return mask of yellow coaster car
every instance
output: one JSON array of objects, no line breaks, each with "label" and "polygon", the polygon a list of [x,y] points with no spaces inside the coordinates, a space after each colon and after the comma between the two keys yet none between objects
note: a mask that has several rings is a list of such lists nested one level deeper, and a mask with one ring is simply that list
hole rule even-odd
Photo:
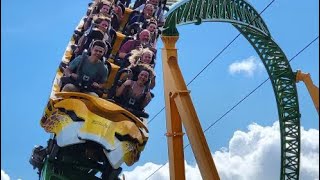
[{"label": "yellow coaster car", "polygon": [[[126,110],[114,103],[101,98],[82,93],[68,92],[61,92],[55,94],[57,98],[49,101],[43,117],[40,123],[47,133],[53,133],[53,137],[49,142],[47,148],[35,148],[32,158],[34,166],[38,168],[42,177],[62,179],[77,179],[81,178],[90,179],[94,177],[96,173],[101,171],[103,179],[108,179],[114,171],[119,171],[115,174],[116,178],[121,171],[120,167],[123,162],[130,166],[138,161],[140,154],[144,147],[148,139],[148,130],[142,118],[138,118]],[[74,168],[64,168],[65,165]],[[58,169],[59,173],[54,172]]]}]

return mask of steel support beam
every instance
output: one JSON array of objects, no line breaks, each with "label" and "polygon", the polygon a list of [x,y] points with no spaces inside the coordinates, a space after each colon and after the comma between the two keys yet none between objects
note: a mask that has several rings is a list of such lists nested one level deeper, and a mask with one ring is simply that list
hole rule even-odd
[{"label": "steel support beam", "polygon": [[[166,105],[167,127],[169,133],[175,133],[178,135],[176,138],[179,150],[180,152],[180,141],[182,141],[181,131],[172,132],[173,128],[172,125],[174,124],[178,126],[181,124],[180,119],[182,120],[184,126],[193,152],[201,173],[203,180],[218,180],[220,179],[216,168],[209,148],[196,112],[194,107],[188,90],[177,62],[177,51],[175,46],[178,36],[162,36],[161,38],[164,43],[164,48],[162,51],[165,92]],[[178,154],[172,153],[177,150],[170,147],[175,146],[174,138],[168,139],[169,151],[170,173],[171,180],[183,179],[186,177],[178,177],[181,175],[175,170],[180,170],[181,164],[184,162],[175,161]],[[174,120],[179,120],[175,122],[171,122]],[[175,116],[175,119],[171,118]]]}]

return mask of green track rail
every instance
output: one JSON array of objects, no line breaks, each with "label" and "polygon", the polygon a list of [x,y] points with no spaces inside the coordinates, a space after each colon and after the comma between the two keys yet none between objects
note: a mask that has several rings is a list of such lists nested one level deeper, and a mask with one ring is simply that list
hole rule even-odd
[{"label": "green track rail", "polygon": [[300,116],[297,92],[295,80],[295,74],[291,68],[288,60],[284,53],[281,49],[271,37],[269,30],[257,11],[247,2],[243,0],[185,0],[173,6],[166,15],[166,21],[164,27],[163,35],[168,36],[178,36],[179,33],[176,27],[178,25],[194,24],[198,25],[204,22],[224,22],[231,23],[249,42],[258,54],[264,65],[267,71],[273,87],[277,104],[279,118],[281,139],[281,165],[280,180],[299,180],[300,156]]}]

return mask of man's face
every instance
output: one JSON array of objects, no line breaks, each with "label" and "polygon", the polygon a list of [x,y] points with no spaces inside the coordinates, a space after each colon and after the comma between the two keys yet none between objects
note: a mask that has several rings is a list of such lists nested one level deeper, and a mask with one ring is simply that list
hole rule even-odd
[{"label": "man's face", "polygon": [[99,61],[97,60],[101,59],[104,54],[105,50],[104,48],[96,45],[97,46],[94,46],[91,50],[91,56],[92,56],[94,60]]},{"label": "man's face", "polygon": [[144,11],[143,11],[145,16],[148,18],[152,17],[154,9],[152,5],[151,4],[147,4],[144,9]]},{"label": "man's face", "polygon": [[139,34],[139,38],[141,42],[148,42],[150,39],[150,33],[147,31],[143,31]]},{"label": "man's face", "polygon": [[111,7],[108,5],[103,5],[101,9],[100,10],[100,11],[102,14],[107,15],[110,11]]}]

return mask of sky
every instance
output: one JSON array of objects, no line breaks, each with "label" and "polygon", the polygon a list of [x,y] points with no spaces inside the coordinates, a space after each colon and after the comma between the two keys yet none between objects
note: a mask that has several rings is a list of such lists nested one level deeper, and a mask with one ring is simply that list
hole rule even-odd
[{"label": "sky", "polygon": [[[42,129],[39,122],[51,91],[52,82],[65,49],[74,29],[85,12],[89,1],[77,1],[66,0],[46,1],[32,0],[28,1],[4,0],[1,3],[1,180],[30,180],[37,179],[36,172],[29,163],[32,148],[36,145],[45,145],[50,135]],[[278,114],[273,90],[270,81],[267,82],[218,122],[205,132],[206,139],[222,180],[277,179],[280,173],[280,144]],[[267,78],[268,75],[257,54],[244,37],[241,36],[233,43],[201,74],[188,86],[192,99],[203,129],[207,128]],[[319,1],[315,0],[300,2],[285,0],[275,0],[267,10],[261,15],[271,33],[272,37],[284,52],[289,60],[319,35]],[[216,23],[204,23],[199,26],[193,25],[182,26],[178,28],[180,36],[176,46],[178,50],[178,61],[186,83],[190,82],[239,32],[230,24]],[[169,179],[168,170],[168,156],[166,136],[165,112],[161,113],[149,123],[149,139],[139,161],[130,167],[122,165],[126,179],[142,180],[146,178],[159,167],[165,165],[151,177],[152,180]],[[297,87],[301,117],[301,179],[314,180],[319,179],[319,117],[304,83],[298,83]],[[317,40],[289,63],[293,71],[300,69],[311,74],[313,82],[319,88],[319,40]],[[161,54],[162,43],[159,38],[156,70],[157,76],[156,86],[153,91],[155,97],[146,109],[153,118],[164,106]],[[186,147],[185,151],[186,175],[187,179],[201,179],[197,164],[190,147]],[[260,13],[272,0],[250,0],[251,5]],[[184,145],[189,143],[185,134]]]}]

